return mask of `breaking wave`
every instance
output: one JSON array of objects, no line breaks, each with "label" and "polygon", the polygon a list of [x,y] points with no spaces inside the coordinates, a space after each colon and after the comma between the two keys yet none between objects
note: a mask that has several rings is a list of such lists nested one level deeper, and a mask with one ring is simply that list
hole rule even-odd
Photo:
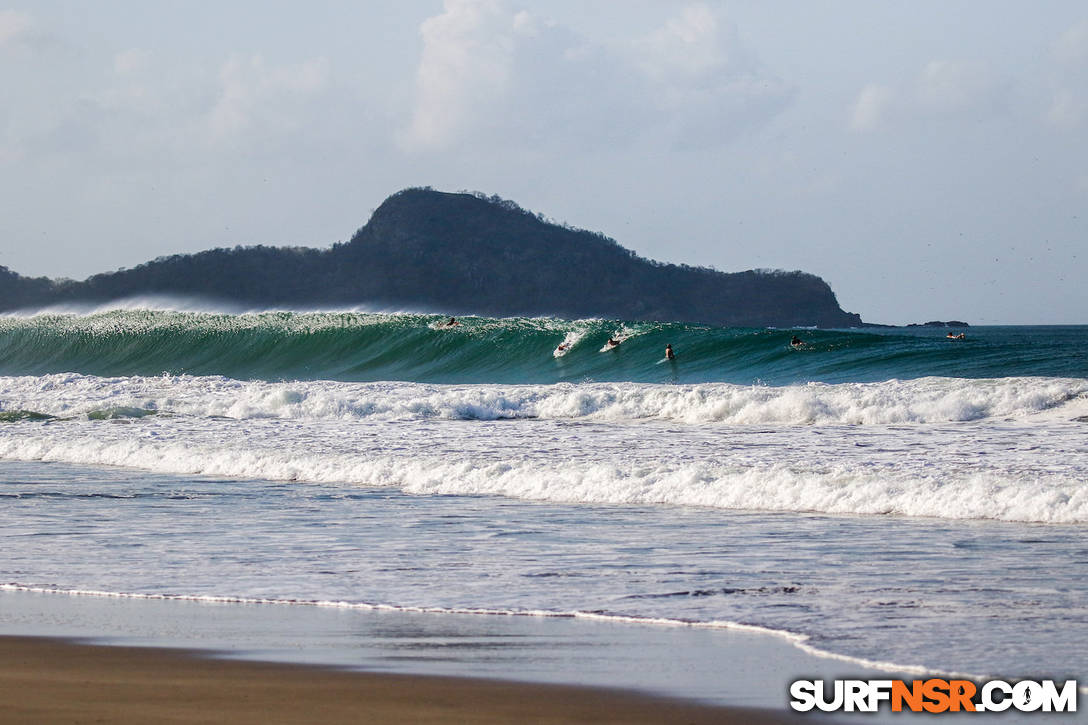
[{"label": "breaking wave", "polygon": [[[949,342],[939,330],[802,330],[805,345],[795,349],[788,344],[794,331],[609,320],[568,321],[548,318],[465,318],[447,328],[445,318],[432,315],[355,312],[261,312],[244,314],[153,309],[96,309],[83,312],[0,316],[0,375],[40,375],[75,372],[100,376],[217,375],[243,380],[409,381],[439,383],[543,383],[593,381],[668,383],[728,382],[785,385],[801,382],[865,382],[938,376],[989,378],[1016,376],[1088,377],[1088,356],[1060,330],[1025,337],[1023,333],[973,331],[966,341]],[[600,351],[610,337],[624,339],[619,348]],[[665,361],[663,351],[667,343],[677,351],[677,361]],[[561,355],[552,354],[563,341],[571,347]]]},{"label": "breaking wave", "polygon": [[242,381],[216,376],[102,377],[72,374],[0,378],[0,422],[68,418],[105,419],[168,415],[235,419],[350,420],[483,420],[526,419],[622,421],[655,420],[697,424],[718,423],[748,425],[876,425],[975,421],[990,418],[1019,418],[1049,413],[1074,420],[1088,412],[1088,379],[1014,378],[990,379],[928,378],[867,383],[813,383],[785,386],[717,384],[655,385],[628,383],[598,383],[539,385],[445,385],[401,382],[345,383],[330,381]]}]

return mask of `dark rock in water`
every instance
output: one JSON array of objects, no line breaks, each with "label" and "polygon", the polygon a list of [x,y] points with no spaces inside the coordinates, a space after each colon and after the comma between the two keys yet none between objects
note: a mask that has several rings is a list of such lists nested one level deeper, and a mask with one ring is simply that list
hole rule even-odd
[{"label": "dark rock in water", "polygon": [[907,325],[907,327],[918,327],[941,328],[963,328],[971,326],[967,323],[962,321],[952,320],[948,321],[930,321],[923,323],[912,323]]},{"label": "dark rock in water", "polygon": [[860,316],[842,311],[831,288],[821,278],[803,272],[755,271],[724,273],[712,269],[666,264],[642,258],[604,235],[551,223],[507,200],[470,193],[444,193],[426,189],[406,189],[388,198],[350,241],[322,250],[306,248],[239,247],[161,258],[128,270],[96,275],[82,282],[30,280],[0,268],[0,310],[74,300],[99,302],[146,294],[186,295],[256,305],[291,307],[364,304],[396,308],[503,316],[552,315],[569,318],[595,317],[698,322],[727,326],[848,327],[863,325]]}]

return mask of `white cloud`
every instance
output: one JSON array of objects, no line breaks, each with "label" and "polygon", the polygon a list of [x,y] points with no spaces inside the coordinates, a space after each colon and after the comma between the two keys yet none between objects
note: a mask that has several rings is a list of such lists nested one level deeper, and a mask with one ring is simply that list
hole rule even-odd
[{"label": "white cloud", "polygon": [[643,90],[653,101],[668,127],[672,146],[694,148],[718,144],[765,123],[776,116],[792,101],[794,90],[789,84],[767,71],[741,43],[735,28],[704,4],[688,5],[681,13],[636,46],[641,53],[638,64],[650,84]]},{"label": "white cloud", "polygon": [[1000,85],[984,63],[968,61],[933,60],[924,67],[917,84],[917,100],[921,107],[931,112],[948,113],[975,110],[988,107],[992,108],[1000,102]]},{"label": "white cloud", "polygon": [[1080,65],[1088,63],[1088,21],[1084,21],[1070,28],[1061,35],[1055,42],[1052,49],[1052,54],[1055,60],[1062,64],[1075,65]]},{"label": "white cloud", "polygon": [[870,82],[860,92],[849,109],[848,120],[850,128],[856,131],[873,131],[897,119],[904,120],[938,117],[975,116],[979,114],[994,114],[1007,103],[1008,84],[994,75],[989,66],[983,63],[970,61],[932,60],[923,66],[914,83],[897,86]]},{"label": "white cloud", "polygon": [[443,13],[424,20],[420,31],[423,41],[423,50],[416,76],[416,106],[410,127],[400,138],[402,145],[412,149],[425,149],[445,146],[457,137],[478,109],[492,97],[505,91],[508,84],[515,32],[530,30],[532,22],[525,12],[512,17],[499,0],[445,0]]},{"label": "white cloud", "polygon": [[1060,89],[1055,92],[1053,101],[1047,114],[1047,120],[1052,124],[1060,128],[1070,130],[1079,127],[1088,115],[1088,103],[1069,89]]},{"label": "white cloud", "polygon": [[850,127],[855,130],[862,131],[870,131],[879,126],[885,119],[894,100],[894,94],[888,87],[877,84],[868,84],[859,94],[852,107],[850,114]]},{"label": "white cloud", "polygon": [[1088,53],[1088,22],[1082,22],[1066,30],[1052,45],[1051,57],[1054,62],[1051,72],[1052,99],[1046,113],[1046,120],[1055,127],[1064,130],[1074,130],[1080,128],[1088,119]]},{"label": "white cloud", "polygon": [[540,19],[523,10],[515,14],[513,24],[514,30],[518,33],[529,36],[536,36],[541,30],[541,24]]},{"label": "white cloud", "polygon": [[114,54],[113,66],[116,74],[123,75],[133,74],[140,71],[147,67],[151,55],[149,51],[137,47]]},{"label": "white cloud", "polygon": [[281,127],[292,122],[287,107],[300,104],[304,98],[324,90],[329,82],[329,61],[324,58],[311,59],[297,65],[268,66],[261,55],[242,56],[234,55],[222,67],[219,74],[220,91],[217,102],[209,114],[208,122],[213,138],[221,139],[247,130],[258,123]]},{"label": "white cloud", "polygon": [[33,26],[33,21],[29,13],[11,10],[2,10],[0,14],[0,48],[14,43],[26,36]]},{"label": "white cloud", "polygon": [[729,54],[721,39],[718,18],[707,6],[701,4],[687,6],[680,15],[667,21],[665,25],[640,43],[643,53],[639,65],[655,80],[666,81],[678,75],[697,76],[712,71],[723,71],[728,62]]},{"label": "white cloud", "polygon": [[703,3],[689,6],[650,35],[613,47],[592,43],[568,29],[525,11],[513,12],[503,0],[446,0],[443,12],[422,23],[423,50],[417,71],[415,103],[410,123],[397,137],[403,149],[413,151],[441,150],[478,142],[494,145],[501,142],[529,152],[558,147],[568,150],[616,146],[651,135],[655,144],[696,146],[721,143],[774,117],[792,98],[792,89],[760,68],[742,49],[734,31]]}]

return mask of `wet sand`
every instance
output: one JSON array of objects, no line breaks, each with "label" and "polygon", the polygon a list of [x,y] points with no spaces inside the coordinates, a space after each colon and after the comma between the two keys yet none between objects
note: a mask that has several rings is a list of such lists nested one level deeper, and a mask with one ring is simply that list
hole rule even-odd
[{"label": "wet sand", "polygon": [[221,660],[182,650],[90,645],[49,638],[0,636],[0,699],[4,704],[0,721],[28,723],[383,723],[754,723],[798,722],[784,713],[701,705],[623,691],[444,677],[348,672],[309,666]]}]

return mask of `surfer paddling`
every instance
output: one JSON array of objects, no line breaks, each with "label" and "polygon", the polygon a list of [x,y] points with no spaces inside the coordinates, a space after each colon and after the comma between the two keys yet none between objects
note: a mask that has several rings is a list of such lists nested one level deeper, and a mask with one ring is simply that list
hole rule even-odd
[{"label": "surfer paddling", "polygon": [[958,334],[954,334],[950,332],[946,335],[946,339],[955,340],[964,340],[966,336],[964,332]]},{"label": "surfer paddling", "polygon": [[458,326],[462,324],[453,317],[451,317],[447,323],[445,323],[444,327],[449,327]]},{"label": "surfer paddling", "polygon": [[804,345],[804,342],[798,337],[794,334],[790,342],[791,347],[798,348]]}]

